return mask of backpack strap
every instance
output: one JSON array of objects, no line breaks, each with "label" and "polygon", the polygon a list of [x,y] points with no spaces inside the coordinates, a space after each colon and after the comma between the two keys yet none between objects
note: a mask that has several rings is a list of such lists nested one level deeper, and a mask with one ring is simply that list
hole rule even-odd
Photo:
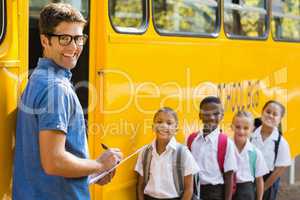
[{"label": "backpack strap", "polygon": [[[185,154],[184,156],[185,151],[185,147],[177,142],[176,151],[173,152],[172,158],[173,157],[172,161],[173,171],[173,178],[175,185],[176,190],[180,196],[183,193],[184,189],[184,170]],[[153,149],[152,144],[149,144],[145,149],[142,154],[143,171],[144,177],[144,186],[146,186],[149,180],[150,174],[150,169],[152,157],[152,153]]]},{"label": "backpack strap", "polygon": [[[200,177],[199,172],[193,175],[193,193],[192,200],[200,200]],[[198,134],[198,132],[194,132],[188,136],[187,142],[187,146],[190,151],[193,149],[191,149],[192,145],[193,141],[194,141]]]},{"label": "backpack strap", "polygon": [[195,138],[197,137],[198,133],[196,132],[194,132],[188,136],[187,143],[188,149],[191,151],[192,144]]},{"label": "backpack strap", "polygon": [[252,131],[254,131],[262,125],[262,121],[261,118],[255,118],[254,121],[254,130]]},{"label": "backpack strap", "polygon": [[[219,167],[222,174],[224,175],[224,167],[226,152],[227,148],[228,138],[226,134],[224,133],[220,133],[218,137],[218,143],[217,158]],[[236,173],[233,173],[233,178],[232,176],[233,182],[232,189],[232,193],[233,195],[236,191],[237,187],[236,183],[237,181]]]},{"label": "backpack strap", "polygon": [[145,149],[142,154],[142,159],[143,157],[142,162],[143,168],[144,182],[144,186],[146,186],[149,180],[150,172],[150,168],[152,157],[152,151],[153,149],[152,144],[149,144]]},{"label": "backpack strap", "polygon": [[279,146],[281,139],[282,136],[279,131],[278,137],[276,141],[274,141],[275,143],[274,154],[275,152],[274,162],[274,166],[277,159],[278,154]]},{"label": "backpack strap", "polygon": [[184,190],[184,172],[185,154],[184,156],[185,150],[185,146],[181,145],[182,144],[177,143],[176,147],[176,151],[173,152],[173,178],[176,190],[179,195],[182,195]]},{"label": "backpack strap", "polygon": [[249,160],[249,164],[252,176],[255,178],[256,176],[256,165],[257,157],[257,153],[255,148],[252,148],[254,149],[248,151]]},{"label": "backpack strap", "polygon": [[227,135],[223,133],[220,133],[218,137],[218,143],[217,158],[219,167],[221,172],[224,173],[224,166],[225,158],[227,147]]},{"label": "backpack strap", "polygon": [[201,200],[200,195],[200,188],[201,186],[200,181],[200,177],[199,172],[193,175],[193,193],[192,200]]}]

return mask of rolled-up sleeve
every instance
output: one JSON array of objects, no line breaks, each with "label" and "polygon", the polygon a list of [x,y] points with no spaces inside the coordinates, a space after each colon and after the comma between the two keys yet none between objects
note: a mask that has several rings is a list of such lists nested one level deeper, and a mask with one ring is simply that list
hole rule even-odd
[{"label": "rolled-up sleeve", "polygon": [[188,149],[186,149],[185,153],[185,157],[184,176],[192,175],[197,173],[198,171],[199,173],[199,168],[195,160],[192,155]]},{"label": "rolled-up sleeve", "polygon": [[134,170],[141,176],[143,176],[143,171],[142,158],[143,152],[140,152],[138,156],[137,163],[136,161],[135,169]]},{"label": "rolled-up sleeve", "polygon": [[268,173],[269,173],[269,170],[266,163],[260,150],[258,149],[256,149],[257,154],[256,165],[255,177],[259,177],[263,176]]},{"label": "rolled-up sleeve", "polygon": [[286,167],[290,165],[291,165],[291,157],[289,145],[286,140],[282,137],[281,142],[280,140],[279,146],[277,158],[275,163],[275,167]]},{"label": "rolled-up sleeve", "polygon": [[58,130],[63,131],[67,135],[68,126],[70,119],[72,111],[73,106],[72,105],[72,99],[66,86],[62,84],[56,84],[48,87],[45,92],[37,106],[39,110],[37,114],[38,122],[38,127],[39,131],[44,130]]},{"label": "rolled-up sleeve", "polygon": [[237,169],[237,162],[235,154],[235,147],[233,141],[228,138],[226,153],[225,157],[224,166],[224,172],[233,171],[237,171],[238,167]]}]

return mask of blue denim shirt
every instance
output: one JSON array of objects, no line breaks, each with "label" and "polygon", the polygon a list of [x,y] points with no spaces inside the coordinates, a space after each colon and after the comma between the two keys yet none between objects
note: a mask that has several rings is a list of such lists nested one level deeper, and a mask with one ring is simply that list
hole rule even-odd
[{"label": "blue denim shirt", "polygon": [[67,178],[47,175],[42,168],[41,164],[39,148],[39,132],[42,130],[58,130],[64,132],[66,139],[65,150],[80,158],[88,158],[86,134],[83,111],[77,96],[70,81],[72,75],[70,70],[62,68],[49,59],[41,58],[36,68],[30,78],[26,88],[21,97],[18,107],[15,152],[13,178],[13,200],[85,200],[90,199],[87,181],[87,177],[77,178]]}]

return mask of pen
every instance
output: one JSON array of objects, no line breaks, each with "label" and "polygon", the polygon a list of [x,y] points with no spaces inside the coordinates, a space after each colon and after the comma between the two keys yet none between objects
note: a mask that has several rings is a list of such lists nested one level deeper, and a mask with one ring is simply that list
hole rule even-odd
[{"label": "pen", "polygon": [[[102,143],[101,144],[102,148],[106,150],[110,149],[109,148],[109,147]],[[119,161],[118,159],[117,164],[120,163],[120,159]]]},{"label": "pen", "polygon": [[[142,147],[135,151],[135,152],[131,154],[121,161],[117,162],[119,163],[107,171],[105,171],[99,174],[90,175],[88,181],[89,184],[92,184],[96,182],[108,174],[113,171],[123,163],[130,159],[131,158],[135,155],[142,151],[146,146],[147,148],[147,145],[146,145]],[[107,148],[107,146],[103,144],[100,145],[104,148]]]},{"label": "pen", "polygon": [[106,150],[109,149],[108,146],[104,145],[106,144],[101,143],[102,148]]}]

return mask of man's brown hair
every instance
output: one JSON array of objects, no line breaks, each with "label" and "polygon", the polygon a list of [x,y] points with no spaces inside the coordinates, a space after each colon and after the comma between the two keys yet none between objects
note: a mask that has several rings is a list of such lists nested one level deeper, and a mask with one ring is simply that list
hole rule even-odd
[{"label": "man's brown hair", "polygon": [[84,26],[86,23],[86,21],[80,12],[69,4],[61,3],[50,3],[43,8],[40,14],[39,25],[40,34],[54,33],[56,27],[62,22],[75,22],[82,23]]}]

